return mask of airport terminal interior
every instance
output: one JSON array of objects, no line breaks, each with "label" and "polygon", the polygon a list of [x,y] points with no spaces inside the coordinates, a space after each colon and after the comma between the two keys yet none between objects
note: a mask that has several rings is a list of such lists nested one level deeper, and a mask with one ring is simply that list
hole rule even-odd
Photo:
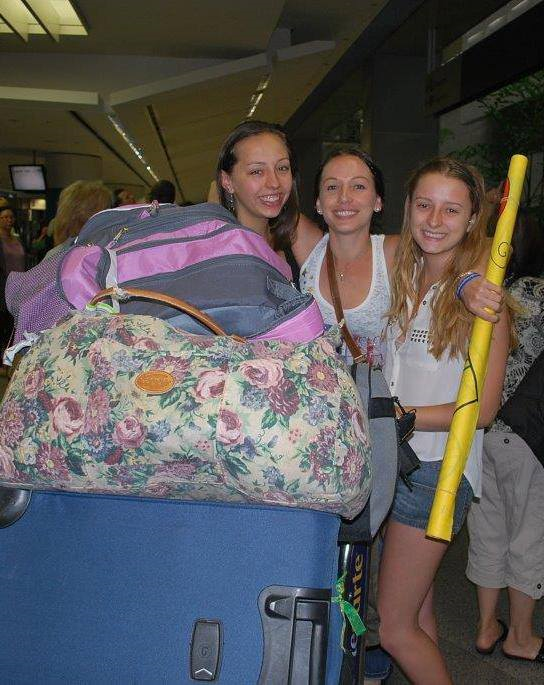
[{"label": "airport terminal interior", "polygon": [[[15,211],[14,233],[24,247],[27,269],[36,265],[53,244],[48,226],[55,215],[61,190],[75,181],[102,181],[113,192],[123,190],[137,203],[147,203],[150,188],[161,179],[173,183],[176,204],[191,205],[207,201],[222,141],[239,122],[252,119],[282,124],[298,156],[300,208],[313,222],[321,221],[314,207],[314,174],[326,155],[338,145],[362,147],[378,162],[386,180],[386,198],[378,229],[385,234],[399,233],[404,206],[405,182],[411,170],[438,154],[451,154],[481,169],[487,188],[495,188],[506,176],[510,155],[521,152],[530,160],[522,201],[544,230],[544,4],[543,0],[228,0],[0,0],[0,201]],[[465,574],[468,541],[466,526],[448,551],[439,573],[436,593],[441,644],[454,682],[460,685],[507,685],[544,683],[544,665],[504,659],[499,650],[487,657],[474,651],[477,616],[476,592]],[[535,632],[544,635],[544,603],[539,599],[535,613]],[[391,685],[409,682],[396,666],[385,682]],[[10,371],[2,367],[0,389],[5,390]],[[503,595],[499,614],[507,619],[507,603]]]}]

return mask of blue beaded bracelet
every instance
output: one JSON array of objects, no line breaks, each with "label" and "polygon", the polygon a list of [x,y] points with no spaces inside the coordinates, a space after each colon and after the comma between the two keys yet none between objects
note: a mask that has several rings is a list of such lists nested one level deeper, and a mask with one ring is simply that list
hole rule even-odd
[{"label": "blue beaded bracelet", "polygon": [[462,291],[466,284],[475,279],[481,276],[481,273],[471,271],[466,273],[461,276],[458,284],[455,291],[455,296],[460,300]]}]

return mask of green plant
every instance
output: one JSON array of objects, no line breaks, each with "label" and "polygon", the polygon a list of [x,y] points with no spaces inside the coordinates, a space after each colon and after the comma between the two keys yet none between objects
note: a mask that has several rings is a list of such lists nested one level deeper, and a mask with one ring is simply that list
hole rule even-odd
[{"label": "green plant", "polygon": [[[523,199],[523,203],[544,219],[544,182],[542,162],[544,147],[544,69],[510,84],[479,100],[489,124],[489,138],[487,142],[467,146],[459,150],[453,150],[449,153],[478,167],[484,176],[489,187],[496,186],[505,178],[510,158],[514,153],[521,153],[529,157],[529,161]],[[445,140],[451,139],[451,132],[446,129],[443,134]]]}]

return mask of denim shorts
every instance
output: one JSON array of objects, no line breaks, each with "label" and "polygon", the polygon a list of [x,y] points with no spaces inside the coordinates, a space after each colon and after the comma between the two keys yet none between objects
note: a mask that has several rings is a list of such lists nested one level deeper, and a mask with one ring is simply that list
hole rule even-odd
[{"label": "denim shorts", "polygon": [[380,680],[384,680],[391,674],[392,668],[392,660],[388,653],[385,652],[379,645],[365,650],[365,679]]},{"label": "denim shorts", "polygon": [[[411,474],[410,479],[413,491],[409,490],[405,483],[399,478],[397,484],[391,514],[392,519],[409,526],[421,529],[426,529],[435,494],[440,469],[442,461],[422,462],[420,468]],[[457,534],[463,525],[468,509],[473,498],[473,490],[465,476],[462,476],[456,500],[453,525],[453,533]]]}]

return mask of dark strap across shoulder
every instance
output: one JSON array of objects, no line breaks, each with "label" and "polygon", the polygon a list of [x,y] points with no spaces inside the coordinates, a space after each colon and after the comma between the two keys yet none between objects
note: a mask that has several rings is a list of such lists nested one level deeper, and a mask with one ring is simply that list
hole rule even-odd
[{"label": "dark strap across shoulder", "polygon": [[355,364],[366,361],[366,356],[354,339],[346,323],[338,287],[334,258],[329,239],[326,249],[326,261],[329,285],[336,318],[340,326],[341,333],[352,356]]},{"label": "dark strap across shoulder", "polygon": [[296,260],[292,250],[291,246],[287,246],[283,251],[286,260],[291,269],[292,273],[292,281],[295,285],[298,290],[300,290],[300,268]]}]

